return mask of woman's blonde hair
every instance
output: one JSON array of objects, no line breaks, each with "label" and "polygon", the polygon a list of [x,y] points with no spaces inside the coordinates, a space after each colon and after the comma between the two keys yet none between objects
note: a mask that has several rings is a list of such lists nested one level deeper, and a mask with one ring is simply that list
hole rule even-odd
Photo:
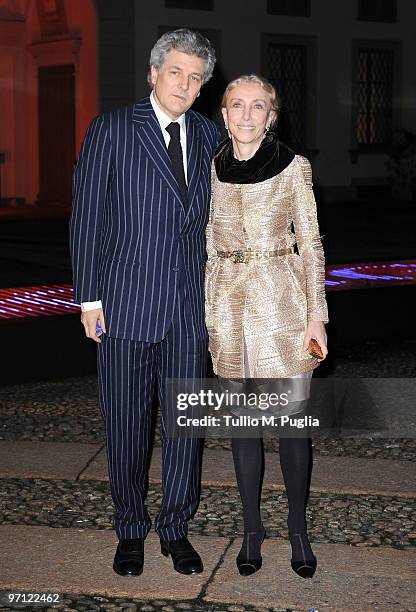
[{"label": "woman's blonde hair", "polygon": [[221,107],[225,108],[226,106],[228,95],[232,89],[241,83],[257,83],[270,95],[271,109],[276,116],[272,122],[272,126],[277,122],[281,106],[280,98],[279,97],[274,86],[265,78],[256,74],[246,74],[238,77],[231,81],[227,86],[224,92],[221,103]]}]

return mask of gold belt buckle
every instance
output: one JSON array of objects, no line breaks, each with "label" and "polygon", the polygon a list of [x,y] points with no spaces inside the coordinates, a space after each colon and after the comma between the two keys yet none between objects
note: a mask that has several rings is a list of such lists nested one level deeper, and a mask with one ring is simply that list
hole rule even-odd
[{"label": "gold belt buckle", "polygon": [[246,263],[246,254],[244,251],[240,250],[237,250],[232,252],[232,259],[233,263]]}]

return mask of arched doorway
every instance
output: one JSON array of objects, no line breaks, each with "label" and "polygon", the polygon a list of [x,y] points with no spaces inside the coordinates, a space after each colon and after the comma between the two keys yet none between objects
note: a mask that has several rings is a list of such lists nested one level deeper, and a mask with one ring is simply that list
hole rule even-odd
[{"label": "arched doorway", "polygon": [[97,76],[97,20],[93,0],[74,2],[70,0],[35,0],[29,3],[22,0],[0,0],[0,73],[2,92],[0,107],[0,159],[5,161],[1,165],[2,205],[21,203],[68,207],[71,199],[71,179],[76,155],[88,124],[98,111]]}]

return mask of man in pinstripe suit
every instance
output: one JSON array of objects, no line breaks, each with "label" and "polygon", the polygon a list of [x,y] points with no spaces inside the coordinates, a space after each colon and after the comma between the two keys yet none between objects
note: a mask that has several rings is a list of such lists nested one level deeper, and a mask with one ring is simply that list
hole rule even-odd
[{"label": "man in pinstripe suit", "polygon": [[155,524],[164,556],[171,555],[175,570],[186,574],[202,572],[202,560],[187,538],[188,521],[196,510],[199,496],[199,439],[171,439],[166,431],[165,382],[166,378],[200,378],[206,375],[207,335],[204,320],[203,280],[205,263],[205,228],[209,211],[211,158],[219,140],[219,130],[215,123],[190,109],[202,86],[211,77],[215,62],[215,54],[208,40],[198,33],[183,29],[163,35],[151,51],[149,81],[153,90],[150,96],[131,106],[100,115],[90,125],[82,146],[74,177],[73,207],[70,224],[70,239],[76,301],[82,304],[82,321],[87,336],[98,343],[98,368],[101,411],[106,425],[110,486],[115,508],[113,523],[119,540],[113,566],[120,575],[138,575],[143,571],[144,540],[152,524],[144,504],[147,487],[148,446],[153,393],[156,386],[160,405],[163,469],[163,499]]}]

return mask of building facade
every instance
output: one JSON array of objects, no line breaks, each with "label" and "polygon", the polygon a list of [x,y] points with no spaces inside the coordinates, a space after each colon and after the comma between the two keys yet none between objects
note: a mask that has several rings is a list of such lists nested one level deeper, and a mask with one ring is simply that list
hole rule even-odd
[{"label": "building facade", "polygon": [[210,38],[217,51],[218,63],[214,76],[199,99],[199,109],[220,121],[219,104],[226,82],[240,74],[254,72],[264,75],[274,83],[282,100],[282,111],[278,130],[283,141],[312,160],[315,183],[327,201],[354,200],[374,194],[389,195],[387,160],[398,128],[416,133],[416,41],[414,34],[416,7],[414,0],[231,0],[116,0],[0,0],[0,71],[2,87],[0,121],[1,196],[3,204],[18,199],[28,204],[69,203],[68,177],[88,123],[95,114],[129,103],[148,94],[147,76],[149,51],[159,35],[170,29],[185,27],[197,29]]}]

